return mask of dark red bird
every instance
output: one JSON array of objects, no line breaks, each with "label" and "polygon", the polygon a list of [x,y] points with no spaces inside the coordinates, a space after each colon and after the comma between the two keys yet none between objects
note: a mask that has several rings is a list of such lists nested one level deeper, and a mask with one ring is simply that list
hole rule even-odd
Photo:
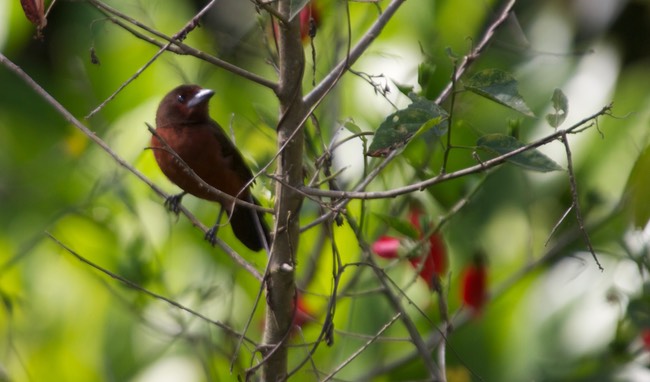
[{"label": "dark red bird", "polygon": [[[245,201],[260,205],[251,194],[247,185],[253,176],[238,150],[230,140],[217,122],[210,118],[208,108],[209,99],[214,95],[214,91],[194,85],[183,85],[174,89],[164,97],[159,106],[156,116],[156,134],[152,136],[151,143],[155,158],[162,171],[171,181],[184,190],[181,194],[170,197],[165,203],[174,211],[178,213],[178,204],[185,193],[189,193],[200,198],[220,203],[227,212],[235,236],[250,249],[258,251],[264,247],[264,240],[270,245],[269,229],[262,217],[263,213],[241,205],[237,205],[231,200],[215,195],[197,181],[169,149],[173,150],[202,180],[217,189]],[[217,225],[205,237],[213,243]]]}]

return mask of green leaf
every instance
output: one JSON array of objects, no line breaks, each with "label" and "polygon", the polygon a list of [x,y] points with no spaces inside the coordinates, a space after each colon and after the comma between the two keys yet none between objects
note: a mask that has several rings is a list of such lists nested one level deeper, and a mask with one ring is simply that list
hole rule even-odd
[{"label": "green leaf", "polygon": [[650,219],[650,203],[648,203],[648,197],[650,194],[650,148],[648,145],[637,159],[629,175],[625,189],[626,200],[626,209],[631,213],[634,225],[638,228],[644,227]]},{"label": "green leaf", "polygon": [[378,213],[374,213],[377,217],[384,221],[388,226],[401,234],[413,239],[418,239],[419,233],[416,229],[410,222],[403,219],[398,218],[394,216]]},{"label": "green leaf", "polygon": [[527,116],[534,117],[533,113],[526,104],[518,91],[517,81],[508,73],[497,69],[487,69],[477,73],[470,78],[464,87],[466,89],[519,112]]},{"label": "green leaf", "polygon": [[436,70],[436,65],[428,60],[423,62],[418,65],[418,83],[422,89],[426,88],[433,77]]},{"label": "green leaf", "polygon": [[[562,170],[562,167],[536,149],[530,149],[507,159],[508,162],[519,166],[529,170],[544,172]],[[489,134],[478,138],[477,145],[479,148],[497,155],[503,155],[525,146],[525,144],[510,136],[499,134]]]},{"label": "green leaf", "polygon": [[643,293],[638,297],[631,300],[630,301],[627,308],[627,316],[636,327],[645,329],[650,328],[650,304],[649,285],[647,282],[643,287]]},{"label": "green leaf", "polygon": [[550,113],[546,115],[546,120],[552,127],[556,128],[562,124],[565,120],[568,114],[568,100],[565,94],[559,89],[555,89],[555,90],[551,99],[552,102],[552,106],[555,111],[554,113]]},{"label": "green leaf", "polygon": [[349,131],[354,134],[360,134],[362,133],[362,129],[351,120],[348,120],[344,122],[343,126]]},{"label": "green leaf", "polygon": [[388,116],[384,122],[380,125],[369,148],[368,155],[373,157],[384,156],[397,148],[403,146],[417,133],[422,129],[423,131],[435,128],[436,135],[441,136],[446,132],[446,124],[442,122],[447,120],[448,116],[446,111],[433,102],[424,98],[411,93],[409,97],[414,101],[405,109],[400,110]]}]

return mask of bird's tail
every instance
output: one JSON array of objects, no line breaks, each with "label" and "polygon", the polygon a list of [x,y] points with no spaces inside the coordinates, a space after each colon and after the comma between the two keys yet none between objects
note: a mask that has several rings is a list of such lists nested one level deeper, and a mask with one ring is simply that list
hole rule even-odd
[{"label": "bird's tail", "polygon": [[[271,239],[269,229],[263,217],[264,213],[260,211],[253,210],[244,206],[235,205],[232,213],[230,217],[230,221],[232,229],[236,237],[251,250],[258,251],[265,248],[265,243],[270,249]],[[259,206],[259,202],[253,197],[251,197],[253,203]]]}]

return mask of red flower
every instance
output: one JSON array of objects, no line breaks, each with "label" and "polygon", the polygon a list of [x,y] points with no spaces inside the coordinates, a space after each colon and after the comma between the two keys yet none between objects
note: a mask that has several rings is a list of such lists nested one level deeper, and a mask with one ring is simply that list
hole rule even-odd
[{"label": "red flower", "polygon": [[372,251],[380,257],[387,259],[394,259],[398,257],[398,251],[400,247],[400,241],[398,238],[387,236],[382,236],[372,244]]},{"label": "red flower", "polygon": [[312,316],[311,309],[307,305],[300,294],[297,300],[297,306],[294,312],[294,316],[292,322],[292,327],[296,328],[297,327],[302,327],[306,324],[314,320]]},{"label": "red flower", "polygon": [[446,248],[441,236],[437,232],[429,237],[429,256],[432,260],[433,274],[440,276],[444,275],[447,270],[447,263]]},{"label": "red flower", "polygon": [[[434,288],[436,279],[445,274],[447,267],[446,249],[442,238],[437,232],[428,237],[428,247],[423,244],[422,249],[428,249],[428,254],[424,253],[409,257],[409,261],[415,270],[419,270],[419,275],[428,285],[430,289]],[[398,238],[387,236],[381,236],[372,246],[372,251],[380,257],[388,259],[394,259],[399,257],[399,250],[402,242]],[[416,230],[420,239],[423,239],[423,233],[420,220],[422,213],[419,208],[413,207],[409,213],[409,220],[411,224]]]},{"label": "red flower", "polygon": [[306,41],[311,37],[315,37],[317,28],[320,24],[320,12],[318,7],[312,3],[310,3],[302,9],[299,16],[300,18],[300,27],[301,39],[304,43]]},{"label": "red flower", "polygon": [[464,270],[462,278],[461,290],[463,303],[470,308],[475,315],[479,314],[482,310],[487,300],[487,271],[484,262],[481,258],[478,258]]},{"label": "red flower", "polygon": [[[301,41],[304,43],[308,41],[311,37],[315,37],[317,29],[320,24],[320,11],[319,7],[312,2],[302,8],[299,14],[300,25],[300,29]],[[279,33],[277,22],[274,22],[272,31],[276,39]]]}]

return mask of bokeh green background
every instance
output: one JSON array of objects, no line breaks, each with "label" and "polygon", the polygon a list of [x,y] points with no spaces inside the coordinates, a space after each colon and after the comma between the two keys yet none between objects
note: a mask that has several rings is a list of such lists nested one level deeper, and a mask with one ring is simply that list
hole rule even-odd
[{"label": "bokeh green background", "polygon": [[[466,207],[451,216],[442,232],[451,261],[450,276],[444,281],[451,312],[459,307],[459,275],[478,248],[487,253],[492,299],[481,315],[455,329],[447,346],[448,381],[509,381],[646,380],[648,360],[638,336],[645,322],[631,318],[627,302],[645,297],[650,237],[647,226],[650,185],[648,141],[650,102],[650,1],[550,1],[522,1],[471,70],[494,67],[511,72],[519,81],[520,91],[538,118],[528,118],[466,92],[456,95],[453,130],[455,144],[470,146],[484,133],[511,133],[516,125],[520,139],[526,143],[554,131],[544,121],[554,88],[562,88],[570,102],[567,127],[614,101],[613,117],[600,118],[594,127],[570,139],[581,206],[604,271],[600,272],[579,235],[563,244],[556,240],[577,230],[574,215],[570,213],[545,246],[553,228],[572,202],[567,172],[541,174],[506,165],[497,170],[452,181],[415,194],[434,221],[479,185]],[[254,348],[245,343],[229,371],[237,340],[209,323],[131,288],[80,262],[47,236],[46,231],[83,257],[135,283],[242,331],[252,313],[248,337],[260,341],[264,298],[253,314],[260,283],[207,243],[187,219],[166,212],[161,198],[72,126],[12,72],[0,66],[0,381],[188,381],[235,380],[250,363]],[[180,83],[193,82],[216,90],[210,112],[233,136],[253,169],[268,163],[275,152],[274,128],[278,106],[271,91],[192,57],[165,53],[91,119],[83,118],[149,60],[159,50],[119,28],[84,1],[58,1],[49,16],[43,40],[34,39],[35,29],[26,19],[18,1],[1,0],[0,5],[0,51],[18,65],[122,157],[169,193],[178,191],[158,170],[148,149],[147,123],[153,123],[157,103],[166,92]],[[364,130],[374,131],[387,115],[409,103],[393,84],[409,85],[434,98],[451,77],[452,53],[461,57],[473,47],[502,4],[494,1],[407,1],[354,69],[384,78],[374,79],[392,89],[385,100],[361,77],[348,74],[316,111],[320,126],[308,125],[308,164],[335,135],[344,121],[351,119]],[[296,380],[318,380],[335,368],[368,340],[394,315],[371,271],[348,267],[341,284],[356,280],[336,306],[334,346],[321,345]],[[186,43],[274,80],[275,72],[269,61],[269,30],[259,26],[265,17],[240,10],[236,2],[221,1]],[[332,286],[332,245],[319,228],[304,232],[298,256],[298,276],[305,300],[315,317],[292,342],[298,345],[317,339]],[[373,370],[413,352],[403,328],[396,324],[336,376],[345,380],[419,380],[427,377],[417,360],[375,377]],[[314,44],[316,64],[308,43],[305,88],[308,92],[345,50],[347,28],[344,2],[320,0],[321,22]],[[417,139],[370,187],[371,191],[392,188],[435,174],[440,168],[440,145]],[[160,31],[172,36],[189,20],[201,4],[168,0],[115,1],[108,4]],[[403,262],[380,262],[390,277],[430,319],[404,301],[423,335],[437,331],[437,299]],[[364,235],[369,243],[388,229],[372,212],[405,214],[406,196],[395,199],[350,203],[349,211],[365,218]],[[352,166],[341,173],[341,185],[353,186],[364,170],[359,141],[335,151],[335,166]],[[386,3],[349,2],[353,43],[358,39]],[[346,264],[361,260],[361,250],[348,224],[335,229],[336,246]],[[217,206],[189,197],[183,203],[207,225],[217,216]],[[266,257],[248,252],[225,226],[218,235],[263,271]],[[471,148],[451,151],[451,170],[475,164]],[[254,189],[264,205],[272,205],[273,183],[262,175]],[[540,150],[566,167],[564,147],[556,141]],[[307,200],[301,218],[306,225],[320,214],[317,205]],[[560,250],[551,260],[531,269],[525,268],[553,248]],[[292,366],[307,356],[309,346],[291,349]],[[429,79],[418,86],[418,65],[430,69]],[[102,64],[90,63],[91,48]],[[437,152],[424,163],[428,149]]]}]

